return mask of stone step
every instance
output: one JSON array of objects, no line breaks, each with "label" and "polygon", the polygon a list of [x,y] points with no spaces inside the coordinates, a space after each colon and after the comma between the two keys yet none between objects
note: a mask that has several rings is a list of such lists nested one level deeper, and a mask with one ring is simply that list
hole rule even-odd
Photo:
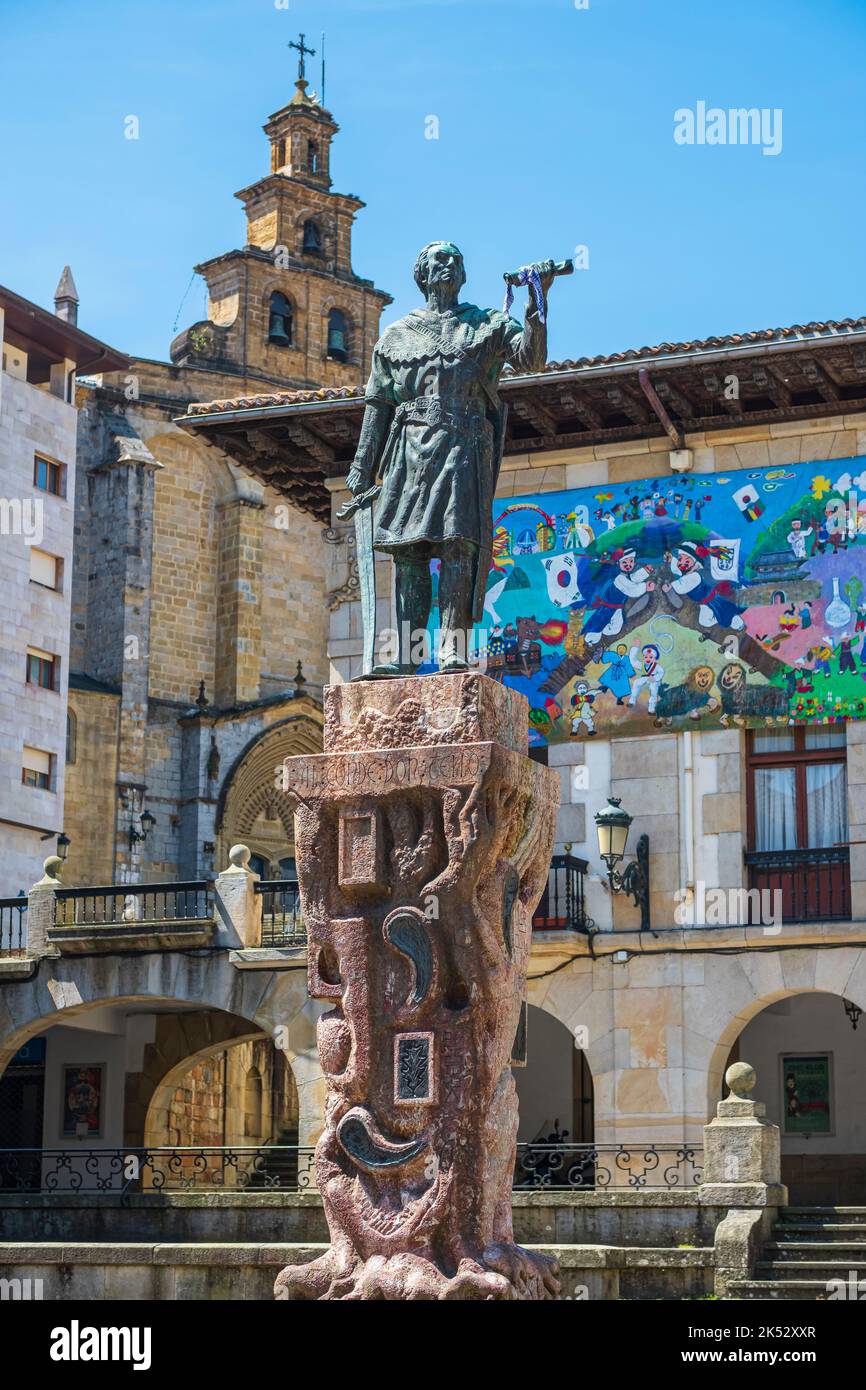
[{"label": "stone step", "polygon": [[795,1263],[823,1258],[835,1261],[849,1260],[866,1264],[866,1242],[842,1241],[820,1241],[816,1240],[802,1241],[769,1241],[764,1247],[763,1256],[775,1259],[781,1259]]},{"label": "stone step", "polygon": [[833,1223],[777,1222],[773,1224],[772,1233],[775,1239],[789,1234],[796,1235],[798,1239],[808,1236],[817,1240],[841,1239],[845,1242],[848,1237],[866,1242],[866,1227],[858,1223],[848,1222]]},{"label": "stone step", "polygon": [[728,1286],[728,1296],[735,1300],[823,1301],[829,1297],[825,1281],[795,1280],[779,1280],[753,1280],[731,1281]]},{"label": "stone step", "polygon": [[866,1272],[866,1261],[861,1261],[859,1266],[849,1261],[833,1260],[809,1261],[759,1260],[755,1267],[756,1279],[772,1281],[792,1279],[820,1280],[825,1284],[831,1280],[839,1280],[846,1281],[850,1275],[859,1281]]},{"label": "stone step", "polygon": [[784,1209],[782,1219],[790,1217],[795,1219],[826,1220],[833,1220],[842,1217],[848,1220],[866,1224],[866,1207],[858,1206],[789,1206]]}]

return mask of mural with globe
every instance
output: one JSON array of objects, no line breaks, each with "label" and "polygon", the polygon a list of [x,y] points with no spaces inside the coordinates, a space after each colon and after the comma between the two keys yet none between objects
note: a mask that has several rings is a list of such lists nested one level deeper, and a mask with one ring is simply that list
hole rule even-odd
[{"label": "mural with globe", "polygon": [[474,634],[481,668],[525,693],[529,702],[533,744],[677,728],[831,722],[866,716],[866,457],[721,474],[678,476],[524,497],[494,507],[494,558],[488,580],[483,620]]}]

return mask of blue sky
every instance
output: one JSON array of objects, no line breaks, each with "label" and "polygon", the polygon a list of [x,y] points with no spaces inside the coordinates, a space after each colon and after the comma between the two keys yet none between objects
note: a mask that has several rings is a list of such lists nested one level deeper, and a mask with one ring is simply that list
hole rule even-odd
[{"label": "blue sky", "polygon": [[[410,269],[420,245],[437,236],[457,240],[470,271],[466,296],[486,305],[502,302],[502,271],[529,259],[570,256],[578,244],[589,247],[589,268],[554,286],[550,356],[560,358],[714,334],[862,313],[866,36],[865,0],[589,0],[587,9],[567,0],[292,0],[135,0],[0,0],[0,138],[3,150],[0,282],[49,307],[62,264],[72,264],[82,302],[80,325],[133,354],[165,358],[194,263],[242,244],[245,222],[233,193],[268,172],[268,146],[260,127],[291,95],[296,61],[285,45],[303,28],[314,47],[327,31],[327,103],[340,124],[332,166],[335,188],[366,200],[355,230],[354,269],[396,295],[386,321],[417,302]],[[782,153],[767,157],[757,145],[677,145],[673,113],[701,102],[710,106],[782,109]],[[178,329],[204,315],[204,286],[196,276],[180,313]],[[139,117],[140,139],[124,139],[124,117]],[[439,140],[425,139],[425,119],[439,117]],[[307,74],[318,87],[318,55]]]}]

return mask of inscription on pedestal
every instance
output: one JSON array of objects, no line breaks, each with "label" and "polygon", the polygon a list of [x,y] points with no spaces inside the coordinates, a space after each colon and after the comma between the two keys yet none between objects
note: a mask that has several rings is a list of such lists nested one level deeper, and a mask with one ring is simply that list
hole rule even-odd
[{"label": "inscription on pedestal", "polygon": [[431,1103],[433,1099],[432,1070],[433,1034],[425,1032],[399,1035],[395,1038],[395,1102],[400,1105]]},{"label": "inscription on pedestal", "polygon": [[419,784],[434,786],[465,785],[477,780],[490,763],[495,747],[492,743],[441,748],[376,751],[356,753],[296,756],[287,759],[283,766],[282,789],[306,797],[326,794],[376,794]]}]

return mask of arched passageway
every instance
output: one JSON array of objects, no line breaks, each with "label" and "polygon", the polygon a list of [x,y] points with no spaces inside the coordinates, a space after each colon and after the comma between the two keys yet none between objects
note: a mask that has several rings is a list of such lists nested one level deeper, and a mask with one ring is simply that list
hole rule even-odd
[{"label": "arched passageway", "polygon": [[594,1136],[592,1077],[585,1054],[578,1046],[574,1035],[555,1015],[529,1004],[527,1026],[527,1064],[514,1070],[520,1110],[519,1143],[553,1142],[592,1143]]},{"label": "arched passageway", "polygon": [[782,1176],[793,1205],[866,1205],[866,1028],[860,1023],[858,1006],[843,996],[815,990],[788,993],[763,1004],[739,1032],[726,1061],[744,1060],[757,1069],[759,1097],[766,1106],[767,1119],[779,1126],[781,1132]]}]

